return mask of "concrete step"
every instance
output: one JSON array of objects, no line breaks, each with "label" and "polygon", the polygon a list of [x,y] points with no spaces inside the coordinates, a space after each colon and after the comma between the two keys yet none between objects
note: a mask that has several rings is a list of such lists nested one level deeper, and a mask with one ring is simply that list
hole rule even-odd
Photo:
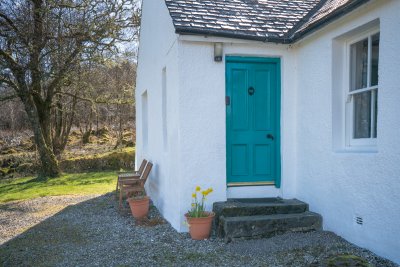
[{"label": "concrete step", "polygon": [[294,199],[270,198],[253,198],[251,199],[228,199],[228,201],[222,202],[217,202],[213,204],[213,210],[216,214],[216,217],[222,216],[227,217],[249,216],[258,215],[286,214],[295,213],[302,213],[308,210],[308,204],[304,202]]},{"label": "concrete step", "polygon": [[226,242],[241,238],[249,239],[254,238],[270,237],[276,235],[288,232],[304,232],[322,229],[322,218],[319,214],[308,211],[302,213],[284,214],[261,215],[229,217],[221,216],[219,217],[218,236],[224,238]]}]

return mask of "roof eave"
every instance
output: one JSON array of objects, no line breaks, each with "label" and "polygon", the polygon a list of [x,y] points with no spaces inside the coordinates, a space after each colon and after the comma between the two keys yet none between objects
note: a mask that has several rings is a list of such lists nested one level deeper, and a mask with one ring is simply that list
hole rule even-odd
[{"label": "roof eave", "polygon": [[184,35],[195,35],[212,36],[217,37],[232,38],[246,40],[255,41],[266,42],[275,43],[286,44],[290,43],[290,40],[284,38],[274,37],[269,37],[249,35],[237,33],[233,33],[220,31],[208,30],[204,30],[182,27],[175,27],[175,31],[177,34]]}]

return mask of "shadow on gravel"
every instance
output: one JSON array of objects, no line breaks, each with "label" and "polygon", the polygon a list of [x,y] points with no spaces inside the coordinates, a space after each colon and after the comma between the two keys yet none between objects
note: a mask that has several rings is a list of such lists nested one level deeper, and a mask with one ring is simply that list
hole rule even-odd
[{"label": "shadow on gravel", "polygon": [[[137,225],[127,210],[119,213],[114,194],[109,194],[90,199],[68,207],[36,225],[0,246],[0,266],[311,266],[327,266],[327,258],[344,254],[356,255],[373,265],[364,266],[398,266],[388,261],[380,258],[368,251],[354,246],[332,233],[328,232],[319,232],[299,234],[288,234],[267,239],[238,241],[227,244],[218,239],[214,239],[203,241],[194,241],[190,239],[187,233],[177,233],[168,223],[164,223],[156,208],[151,207],[148,224]],[[348,259],[341,257],[342,261]]]},{"label": "shadow on gravel", "polygon": [[[0,246],[0,266],[51,266],[58,265],[66,259],[70,257],[68,250],[73,250],[80,247],[82,249],[90,242],[93,235],[101,235],[101,233],[94,231],[93,226],[95,227],[97,222],[101,221],[100,214],[93,214],[100,209],[105,210],[110,209],[114,209],[113,203],[109,201],[110,197],[106,195],[100,197],[91,199],[65,208],[51,217],[42,221],[31,228]],[[4,204],[1,209],[14,210],[19,208],[12,207],[12,204]],[[117,212],[114,216],[118,216]]]},{"label": "shadow on gravel", "polygon": [[[190,265],[217,265],[214,260],[218,260],[218,252],[222,252],[221,248],[213,245],[211,241],[197,242],[190,240],[187,234],[178,233],[166,222],[162,218],[154,206],[150,207],[149,219],[139,223],[134,220],[127,206],[122,212],[118,210],[114,194],[107,194],[102,196],[93,198],[65,208],[59,212],[35,225],[19,235],[0,246],[0,266],[135,266],[139,265],[154,266],[161,264],[172,265],[178,265],[184,262]],[[5,209],[13,209],[10,205]],[[218,242],[214,244],[224,244]]]}]

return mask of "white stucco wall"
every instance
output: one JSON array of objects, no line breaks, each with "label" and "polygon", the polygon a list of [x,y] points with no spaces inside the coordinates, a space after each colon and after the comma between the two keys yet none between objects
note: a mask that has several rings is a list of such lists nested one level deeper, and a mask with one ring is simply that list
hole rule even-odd
[{"label": "white stucco wall", "polygon": [[[399,203],[400,181],[400,119],[399,115],[400,91],[400,54],[398,50],[400,46],[399,30],[400,26],[400,1],[376,1],[359,9],[340,21],[333,23],[320,32],[304,40],[297,45],[298,68],[297,77],[298,88],[297,111],[297,184],[297,197],[309,203],[311,209],[322,214],[324,221],[324,229],[331,230],[350,241],[400,263],[400,207]],[[378,115],[378,139],[377,152],[346,152],[334,148],[333,141],[340,132],[331,125],[339,126],[333,122],[332,112],[338,103],[332,100],[332,95],[343,88],[335,81],[336,77],[331,74],[336,72],[333,60],[338,61],[332,47],[333,39],[377,19],[380,21],[380,41]],[[361,216],[365,222],[362,226],[355,223],[355,216]]]},{"label": "white stucco wall", "polygon": [[[138,71],[136,93],[136,113],[137,129],[136,166],[140,165],[143,157],[155,163],[147,184],[147,192],[164,217],[176,227],[183,220],[179,213],[180,207],[179,196],[182,191],[178,188],[180,168],[178,157],[180,144],[179,139],[179,121],[178,109],[179,97],[178,86],[179,82],[178,51],[178,41],[166,6],[163,0],[143,0],[142,25],[140,35],[140,42],[138,62]],[[148,143],[147,147],[143,147],[143,127],[144,123],[142,115],[142,94],[147,91],[148,123]],[[163,80],[162,72],[165,67],[166,74],[167,132],[167,147],[164,143],[163,114],[163,98],[162,94]]]},{"label": "white stucco wall", "polygon": [[[145,157],[155,163],[148,185],[148,193],[165,218],[179,231],[187,231],[183,215],[190,207],[191,193],[196,185],[214,188],[214,193],[209,196],[208,203],[224,200],[228,197],[269,197],[298,198],[309,203],[311,209],[323,215],[325,230],[331,230],[357,245],[368,248],[380,255],[400,263],[400,209],[398,193],[400,189],[400,141],[400,118],[397,114],[400,101],[400,67],[400,52],[399,18],[400,0],[373,1],[311,36],[292,46],[219,38],[176,35],[163,0],[144,0],[136,96],[137,106],[137,162]],[[282,70],[281,107],[281,140],[282,184],[280,190],[273,187],[254,187],[226,188],[225,75],[225,62],[219,63],[213,61],[213,45],[216,41],[224,43],[224,55],[236,55],[270,57],[280,57]],[[337,37],[379,18],[381,32],[378,117],[378,151],[373,153],[338,152],[333,141],[337,132],[332,113],[334,109],[332,95],[338,90],[334,67],[333,42]],[[166,149],[163,136],[162,87],[162,69],[167,69],[167,120],[168,146]],[[148,103],[148,148],[143,150],[141,95],[147,90]],[[363,217],[364,223],[361,227],[355,223],[355,216]]]},{"label": "white stucco wall", "polygon": [[[213,187],[214,192],[208,199],[209,203],[216,201],[223,201],[230,197],[274,197],[278,196],[289,198],[295,196],[295,147],[295,116],[294,112],[296,103],[296,85],[293,78],[285,73],[295,73],[295,58],[290,48],[286,45],[267,44],[258,42],[250,42],[217,38],[211,38],[203,39],[199,38],[181,37],[179,53],[180,77],[180,130],[180,153],[181,161],[185,163],[181,170],[183,185],[183,193],[181,197],[182,208],[181,215],[190,208],[191,192],[196,185],[204,187]],[[239,55],[281,58],[282,74],[282,105],[288,108],[283,110],[281,119],[282,151],[282,185],[280,189],[269,186],[227,188],[226,183],[226,123],[225,88],[225,62],[214,62],[213,40],[224,42],[224,55]],[[185,230],[185,226],[183,223],[178,229]]]}]

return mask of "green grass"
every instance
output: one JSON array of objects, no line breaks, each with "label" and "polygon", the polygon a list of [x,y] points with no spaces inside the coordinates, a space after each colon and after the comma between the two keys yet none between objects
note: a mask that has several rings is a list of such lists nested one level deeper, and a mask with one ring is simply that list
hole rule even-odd
[{"label": "green grass", "polygon": [[61,177],[50,179],[46,181],[39,181],[32,177],[4,180],[0,182],[0,203],[17,200],[23,200],[47,196],[70,195],[79,195],[102,194],[109,192],[115,189],[116,179],[117,176],[115,171],[110,171],[108,172],[92,172],[86,173],[64,174]]}]

